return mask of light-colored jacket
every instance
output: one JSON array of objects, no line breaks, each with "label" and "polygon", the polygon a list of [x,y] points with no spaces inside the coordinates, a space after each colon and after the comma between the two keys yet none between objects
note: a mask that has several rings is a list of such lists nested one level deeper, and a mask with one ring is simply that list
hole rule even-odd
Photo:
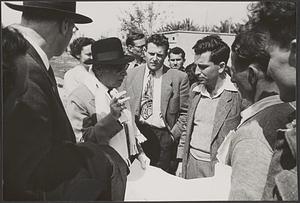
[{"label": "light-colored jacket", "polygon": [[[187,74],[182,72],[178,70],[170,69],[164,65],[163,70],[161,89],[161,107],[162,117],[166,126],[177,141],[180,137],[186,126],[186,120],[188,107],[189,87],[189,83]],[[139,119],[140,113],[141,101],[143,85],[146,64],[144,64],[139,67],[129,70],[124,86],[127,92],[130,97],[130,106],[132,110],[135,117]]]},{"label": "light-colored jacket", "polygon": [[[220,97],[216,111],[215,119],[212,133],[211,146],[210,144],[211,161],[214,162],[216,161],[216,156],[218,148],[219,148],[229,131],[235,129],[238,125],[240,121],[241,103],[241,98],[237,92],[230,91],[224,90]],[[198,104],[201,98],[201,93],[192,91],[192,89],[198,84],[194,83],[191,88],[190,95],[190,101],[188,115],[187,126],[186,130],[181,138],[178,146],[177,157],[182,159],[182,167],[183,165],[182,174],[186,178],[187,162],[189,154],[191,137],[193,130],[193,124],[195,112]]]}]

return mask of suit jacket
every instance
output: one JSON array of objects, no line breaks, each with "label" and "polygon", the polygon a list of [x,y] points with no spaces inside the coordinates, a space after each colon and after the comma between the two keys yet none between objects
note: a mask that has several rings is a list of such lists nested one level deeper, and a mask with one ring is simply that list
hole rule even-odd
[{"label": "suit jacket", "polygon": [[[211,144],[210,148],[211,154],[211,158],[212,162],[216,162],[216,157],[217,151],[219,147],[225,138],[229,131],[235,129],[238,125],[241,119],[240,115],[241,109],[241,99],[238,93],[239,92],[235,92],[224,90],[220,97],[216,111],[214,124],[212,134]],[[201,93],[195,92],[191,90],[197,85],[196,83],[192,85],[190,92],[190,104],[188,113],[187,126],[186,131],[181,138],[178,147],[177,158],[182,158],[182,164],[183,168],[182,172],[184,178],[186,175],[187,162],[189,154],[191,137],[193,130],[193,124],[195,112],[200,99],[201,99]]]},{"label": "suit jacket", "polygon": [[[189,83],[187,74],[180,71],[163,66],[162,82],[161,91],[161,110],[163,119],[166,126],[177,141],[180,137],[185,128],[188,105],[189,89]],[[146,66],[146,64],[144,64],[139,67],[129,70],[126,77],[124,84],[130,98],[130,106],[137,120],[140,116],[140,107],[142,95],[144,77]]]},{"label": "suit jacket", "polygon": [[[54,75],[50,76],[40,57],[34,48],[28,42],[29,46],[26,56],[15,64],[17,69],[26,69],[26,76],[25,87],[21,92],[17,89],[18,93],[11,92],[11,95],[15,95],[5,107],[9,110],[4,116],[3,158],[4,196],[4,200],[26,200],[43,199],[45,196],[45,192],[52,192],[58,188],[63,188],[54,199],[59,200],[66,199],[64,192],[70,191],[70,196],[74,195],[74,188],[67,186],[71,179],[80,190],[82,184],[85,184],[90,192],[82,194],[83,199],[88,200],[95,200],[101,189],[104,189],[103,178],[97,171],[107,170],[109,166],[106,164],[105,159],[101,153],[106,150],[108,154],[111,153],[111,148],[107,150],[91,143],[75,144],[75,137],[74,133],[59,96],[58,93]],[[78,174],[86,169],[88,175],[83,180]],[[23,80],[20,78],[16,78],[16,81]],[[119,197],[115,200],[122,200]],[[81,178],[75,180],[76,177]],[[124,168],[126,171],[126,164]],[[67,187],[60,187],[63,185]]]}]

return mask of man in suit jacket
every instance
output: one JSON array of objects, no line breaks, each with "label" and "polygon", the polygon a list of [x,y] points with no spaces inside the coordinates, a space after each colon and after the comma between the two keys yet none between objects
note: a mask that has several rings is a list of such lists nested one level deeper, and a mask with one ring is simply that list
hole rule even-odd
[{"label": "man in suit jacket", "polygon": [[177,157],[182,160],[178,167],[177,175],[181,176],[187,179],[206,177],[214,176],[214,166],[216,162],[216,155],[219,147],[230,130],[233,130],[238,124],[240,120],[241,99],[236,88],[230,80],[230,76],[225,73],[225,69],[229,56],[230,50],[229,46],[225,43],[216,35],[210,35],[198,41],[193,48],[195,52],[196,56],[195,64],[197,65],[195,72],[198,82],[192,85],[190,93],[190,100],[186,133],[182,136],[179,144]]},{"label": "man in suit jacket", "polygon": [[[113,188],[110,187],[111,177],[118,177],[121,169],[113,160],[122,158],[109,146],[101,146],[91,143],[75,144],[75,137],[71,126],[58,93],[53,71],[48,61],[53,57],[61,55],[66,48],[73,34],[77,29],[74,23],[89,23],[93,21],[89,18],[76,13],[76,2],[27,1],[20,5],[5,3],[11,8],[23,12],[20,25],[10,25],[23,35],[29,47],[23,59],[15,62],[16,69],[23,69],[27,71],[24,91],[14,90],[8,95],[10,103],[4,107],[10,111],[5,111],[4,120],[3,158],[4,162],[3,178],[4,182],[4,200],[100,200],[121,199],[112,195]],[[25,80],[21,78],[16,78],[16,81]]]},{"label": "man in suit jacket", "polygon": [[187,74],[177,70],[167,68],[163,63],[167,55],[169,44],[166,37],[158,34],[154,34],[147,39],[146,46],[146,64],[142,65],[138,68],[134,69],[128,71],[128,76],[125,82],[125,87],[130,97],[130,104],[136,120],[137,125],[142,134],[148,139],[142,146],[144,151],[151,161],[150,164],[161,168],[170,173],[175,173],[176,167],[170,165],[174,163],[176,156],[175,152],[178,141],[185,128],[186,122],[186,116],[188,105],[188,98],[189,84]]}]

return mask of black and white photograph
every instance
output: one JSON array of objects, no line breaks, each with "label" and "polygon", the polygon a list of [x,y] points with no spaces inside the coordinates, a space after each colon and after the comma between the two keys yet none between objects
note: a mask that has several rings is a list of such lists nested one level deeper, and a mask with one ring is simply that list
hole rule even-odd
[{"label": "black and white photograph", "polygon": [[2,183],[1,200],[9,201],[137,201],[298,201],[297,136],[296,130],[297,82],[297,22],[299,15],[296,8],[299,3],[294,0],[261,1],[87,1],[61,0],[57,1],[1,1],[1,15],[2,131]]}]

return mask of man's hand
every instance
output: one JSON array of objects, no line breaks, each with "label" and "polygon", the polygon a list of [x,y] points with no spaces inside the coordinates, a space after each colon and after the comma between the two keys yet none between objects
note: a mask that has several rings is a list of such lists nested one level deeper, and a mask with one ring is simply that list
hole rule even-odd
[{"label": "man's hand", "polygon": [[128,99],[129,101],[129,97],[124,98],[124,96],[126,93],[126,91],[124,91],[114,96],[110,103],[110,111],[112,115],[115,119],[119,119],[121,115],[122,110],[126,109],[125,103]]},{"label": "man's hand", "polygon": [[150,159],[144,154],[146,153],[142,153],[140,154],[139,154],[137,158],[139,161],[141,165],[142,169],[146,169],[150,164]]},{"label": "man's hand", "polygon": [[176,176],[181,177],[182,177],[182,162],[179,162],[178,165],[178,167],[176,171]]}]

